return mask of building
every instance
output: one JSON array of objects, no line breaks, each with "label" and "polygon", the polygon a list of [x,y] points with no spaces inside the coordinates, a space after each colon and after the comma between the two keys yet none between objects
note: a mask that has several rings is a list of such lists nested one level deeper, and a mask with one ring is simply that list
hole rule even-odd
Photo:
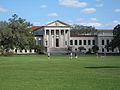
[{"label": "building", "polygon": [[58,20],[54,21],[44,26],[40,27],[37,28],[33,30],[33,34],[35,35],[36,43],[37,44],[39,44],[45,46],[47,50],[47,52],[64,53],[68,52],[68,47],[72,47],[72,51],[75,52],[79,52],[79,47],[83,47],[87,50],[84,51],[87,52],[89,48],[93,48],[91,47],[95,45],[99,46],[99,51],[97,52],[102,53],[104,52],[109,53],[117,53],[118,51],[117,49],[111,50],[105,48],[105,45],[109,44],[113,38],[113,34],[112,30],[110,30],[98,29],[99,34],[98,32],[96,35],[85,34],[87,35],[70,35],[70,25],[67,24]]},{"label": "building", "polygon": [[[99,47],[99,51],[97,52],[101,53],[105,53],[103,52],[110,53],[118,53],[118,49],[117,48],[113,50],[106,49],[105,46],[106,45],[110,43],[113,38],[113,33],[112,31],[114,30],[108,30],[98,29],[98,32],[100,32],[93,35],[89,34],[81,35],[70,35],[70,31],[71,29],[70,25],[67,24],[58,20],[57,20],[55,21],[54,21],[45,25],[46,26],[34,26],[32,27],[33,31],[32,32],[35,37],[36,43],[38,45],[42,45],[46,48],[46,52],[57,53],[68,53],[68,48],[71,47],[73,52],[79,52],[79,47],[84,47],[86,50],[83,51],[86,52],[95,45],[97,45]],[[32,50],[31,52],[34,53],[36,52]],[[27,51],[28,53],[30,52],[28,51]],[[18,53],[20,53],[19,51]]]}]

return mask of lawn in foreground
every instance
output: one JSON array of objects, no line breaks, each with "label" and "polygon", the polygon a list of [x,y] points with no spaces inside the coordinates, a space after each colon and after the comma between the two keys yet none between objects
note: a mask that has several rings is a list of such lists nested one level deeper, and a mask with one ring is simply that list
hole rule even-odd
[{"label": "lawn in foreground", "polygon": [[22,56],[4,57],[0,57],[0,90],[120,90],[120,57],[115,57],[97,58],[94,56],[81,56],[77,59],[74,59],[70,60],[68,56],[52,56],[50,60],[47,59],[47,56],[43,56]]}]

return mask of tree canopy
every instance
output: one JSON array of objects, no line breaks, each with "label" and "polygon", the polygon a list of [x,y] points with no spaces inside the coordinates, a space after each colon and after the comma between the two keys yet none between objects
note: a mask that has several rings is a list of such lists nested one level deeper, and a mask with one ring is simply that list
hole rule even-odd
[{"label": "tree canopy", "polygon": [[27,23],[26,20],[19,17],[15,14],[12,16],[13,17],[9,19],[8,22],[4,21],[5,22],[1,21],[0,24],[0,47],[3,48],[4,52],[6,52],[10,50],[11,49],[17,48],[22,49],[32,48],[35,44],[35,41],[32,35],[29,31],[29,30],[32,25],[32,23],[31,25],[28,21]]},{"label": "tree canopy", "polygon": [[84,26],[75,24],[71,26],[71,35],[75,35],[88,34],[95,34],[97,31],[94,27],[90,26]]},{"label": "tree canopy", "polygon": [[106,46],[106,48],[110,48],[113,49],[117,47],[119,50],[120,52],[120,24],[118,24],[118,25],[114,27],[113,32],[113,39],[110,43],[110,44]]}]

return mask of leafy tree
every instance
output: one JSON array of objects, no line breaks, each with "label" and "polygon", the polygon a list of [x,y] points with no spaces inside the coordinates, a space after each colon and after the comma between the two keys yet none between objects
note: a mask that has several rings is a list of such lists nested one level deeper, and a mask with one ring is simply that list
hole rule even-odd
[{"label": "leafy tree", "polygon": [[42,54],[45,52],[45,47],[41,45],[36,45],[35,44],[34,49],[38,51],[36,52],[39,54],[43,53]]},{"label": "leafy tree", "polygon": [[91,34],[95,34],[97,31],[94,27],[90,26],[84,26],[75,24],[71,26],[71,35],[75,35],[88,34],[88,33]]},{"label": "leafy tree", "polygon": [[14,40],[12,39],[13,35],[12,30],[13,29],[9,28],[9,24],[6,22],[0,22],[0,43],[1,53],[3,54],[5,52],[9,51],[9,49],[13,49],[13,44]]},{"label": "leafy tree", "polygon": [[17,48],[20,49],[26,49],[31,48],[35,45],[35,41],[33,36],[29,31],[29,30],[32,25],[32,23],[31,25],[28,21],[27,23],[26,20],[18,17],[15,13],[12,17],[12,18],[9,19],[9,22],[0,22],[0,46],[2,47],[3,51],[3,52],[7,52],[11,49]]},{"label": "leafy tree", "polygon": [[112,49],[117,47],[119,50],[120,53],[120,24],[118,24],[118,25],[114,27],[113,32],[113,39],[110,43],[110,44],[105,47],[110,48]]},{"label": "leafy tree", "polygon": [[98,52],[99,48],[97,45],[95,45],[92,47],[92,51],[95,53]]}]

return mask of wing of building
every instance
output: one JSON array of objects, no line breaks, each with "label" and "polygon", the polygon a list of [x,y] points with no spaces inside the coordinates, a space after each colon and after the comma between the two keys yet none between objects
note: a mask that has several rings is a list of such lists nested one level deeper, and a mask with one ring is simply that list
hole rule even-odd
[{"label": "wing of building", "polygon": [[79,52],[79,47],[84,47],[86,50],[83,51],[86,52],[95,45],[97,45],[99,47],[99,51],[97,52],[102,53],[104,52],[109,53],[116,53],[118,52],[117,48],[113,50],[106,49],[105,46],[105,45],[109,44],[109,43],[113,38],[113,32],[112,28],[111,30],[104,29],[106,30],[102,29],[98,29],[98,32],[100,32],[93,35],[89,34],[83,35],[70,35],[70,31],[71,29],[70,25],[67,24],[58,20],[51,22],[44,26],[37,26],[32,28],[34,28],[33,31],[34,36],[35,36],[37,46],[38,45],[44,45],[42,46],[46,47],[46,52],[57,53],[68,53],[68,48],[71,47],[73,52]]}]

